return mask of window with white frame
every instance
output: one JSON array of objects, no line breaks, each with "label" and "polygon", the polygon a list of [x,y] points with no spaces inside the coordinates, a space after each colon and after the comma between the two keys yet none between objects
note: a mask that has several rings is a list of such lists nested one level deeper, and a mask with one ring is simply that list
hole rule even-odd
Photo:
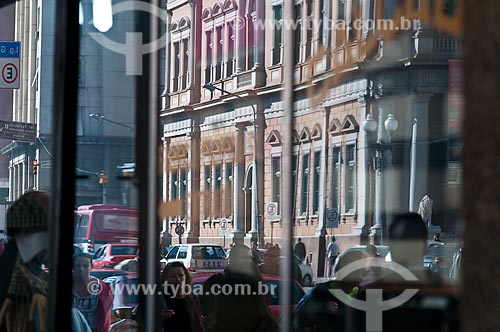
[{"label": "window with white frame", "polygon": [[222,173],[222,165],[219,164],[215,166],[214,171],[214,176],[213,180],[214,184],[213,199],[212,197],[214,204],[214,210],[213,212],[214,218],[221,218],[223,209],[222,208],[223,201],[222,198],[222,180],[223,182]]},{"label": "window with white frame", "polygon": [[185,90],[188,86],[189,80],[189,64],[188,66],[189,59],[189,46],[188,39],[186,38],[182,40],[182,65],[181,86],[181,90]]},{"label": "window with white frame", "polygon": [[306,58],[309,58],[313,56],[313,38],[314,7],[314,1],[312,0],[307,0],[306,3],[306,20],[305,27],[306,31],[305,50]]},{"label": "window with white frame", "polygon": [[278,4],[273,6],[272,11],[273,9],[273,35],[272,64],[275,65],[282,63],[282,43],[283,33],[282,26],[283,22],[282,18],[283,12],[283,4]]},{"label": "window with white frame", "polygon": [[351,42],[357,40],[359,31],[359,30],[355,28],[359,28],[359,23],[356,22],[361,19],[362,15],[362,0],[351,0],[351,4],[349,28],[349,39]]},{"label": "window with white frame", "polygon": [[211,183],[212,182],[211,175],[211,165],[207,164],[209,165],[205,165],[204,170],[204,191],[203,195],[204,199],[204,218],[206,219],[210,219],[211,215]]},{"label": "window with white frame", "polygon": [[302,158],[301,181],[300,210],[301,216],[307,215],[308,210],[309,188],[310,161],[310,154],[304,154]]},{"label": "window with white frame", "polygon": [[234,26],[234,22],[231,22],[227,24],[227,31],[228,35],[227,48],[228,53],[227,60],[225,77],[229,77],[233,75],[235,66],[235,39]]},{"label": "window with white frame", "polygon": [[341,158],[342,160],[341,153],[341,149],[339,146],[335,146],[332,148],[331,161],[331,184],[330,189],[331,187],[330,198],[330,207],[335,208],[340,211],[339,207],[340,201],[340,176]]},{"label": "window with white frame", "polygon": [[345,26],[345,17],[346,19],[345,10],[345,4],[346,0],[337,0],[337,20],[340,24],[336,27],[335,36],[335,47],[339,47],[344,45],[345,33],[346,35]]},{"label": "window with white frame", "polygon": [[181,60],[180,47],[180,42],[174,42],[173,45],[174,65],[173,78],[173,82],[172,91],[175,92],[180,90],[180,64]]},{"label": "window with white frame", "polygon": [[212,82],[212,52],[213,44],[212,35],[212,31],[211,30],[205,32],[206,39],[207,43],[206,42],[205,57],[206,61],[205,74],[205,83],[209,83]]},{"label": "window with white frame", "polygon": [[246,45],[245,60],[246,58],[245,65],[245,70],[249,70],[252,69],[255,63],[255,52],[256,48],[255,41],[255,37],[254,35],[256,31],[254,27],[254,20],[256,17],[256,7],[255,0],[248,0],[246,10],[245,16],[246,20],[246,29],[245,34],[246,40],[245,47]]},{"label": "window with white frame", "polygon": [[231,162],[226,162],[225,166],[225,170],[224,199],[224,213],[226,217],[228,217],[232,216],[233,202],[233,194],[232,196],[233,190],[232,186],[233,172],[233,163]]},{"label": "window with white frame", "polygon": [[318,215],[319,205],[319,199],[320,193],[319,186],[320,182],[321,160],[321,151],[315,151],[314,154],[314,159],[313,180],[313,194],[312,211],[313,215]]},{"label": "window with white frame", "polygon": [[295,64],[298,64],[302,62],[302,42],[303,44],[302,37],[302,5],[300,4],[295,4],[295,6],[294,19],[296,24],[295,35]]},{"label": "window with white frame", "polygon": [[293,196],[292,209],[293,213],[293,217],[295,217],[296,207],[297,194],[297,190],[298,186],[297,187],[298,179],[298,163],[299,159],[297,154],[294,154],[292,158],[292,165],[293,171],[292,169],[293,181],[293,189],[294,191]]},{"label": "window with white frame", "polygon": [[277,212],[279,216],[280,214],[281,202],[281,157],[279,156],[273,156],[272,159],[271,169],[272,175],[272,202],[277,202],[278,204],[278,210]]},{"label": "window with white frame", "polygon": [[345,201],[345,213],[355,213],[355,202],[356,166],[356,148],[355,144],[349,144],[345,146]]}]

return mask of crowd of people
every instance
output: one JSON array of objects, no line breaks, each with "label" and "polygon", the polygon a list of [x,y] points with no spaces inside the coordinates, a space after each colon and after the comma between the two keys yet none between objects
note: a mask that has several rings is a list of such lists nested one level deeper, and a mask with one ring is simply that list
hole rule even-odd
[{"label": "crowd of people", "polygon": [[[166,292],[161,297],[161,310],[159,314],[163,331],[212,332],[234,331],[236,326],[239,332],[272,332],[278,330],[278,323],[270,311],[268,295],[259,293],[258,288],[263,279],[262,273],[279,275],[281,248],[277,245],[269,245],[263,257],[255,240],[250,248],[240,243],[232,245],[227,266],[223,272],[213,274],[203,283],[203,295],[195,296],[184,287],[192,284],[191,272],[180,262],[169,263],[164,266],[160,281],[162,289],[175,288],[176,292]],[[340,249],[333,234],[326,248],[329,276],[335,278],[317,286],[301,301],[294,313],[294,328],[300,331],[306,328],[322,331],[345,323],[346,312],[351,310],[328,291],[333,287],[342,290],[350,297],[363,299],[368,288],[388,284],[395,284],[405,281],[398,269],[403,268],[412,274],[421,285],[443,285],[444,281],[440,275],[422,267],[422,261],[427,245],[427,228],[419,215],[414,213],[406,213],[395,218],[389,228],[389,243],[393,263],[386,265],[376,246],[367,244],[365,252],[353,251],[345,253],[339,257]],[[47,214],[48,194],[40,192],[31,192],[24,195],[12,205],[7,214],[7,225],[12,241],[0,244],[0,265],[1,277],[8,276],[0,285],[0,326],[6,326],[9,331],[36,331],[43,326],[47,308],[47,271],[43,268],[47,261]],[[72,299],[73,307],[73,331],[92,332],[108,332],[112,323],[113,297],[110,285],[91,275],[93,260],[91,255],[78,251],[74,254]],[[246,285],[251,291],[247,294],[211,294],[212,285]],[[137,272],[139,265],[139,250],[135,258],[122,262],[118,267],[130,272]],[[300,237],[294,248],[294,253],[302,263],[308,256],[305,245]],[[348,266],[357,262],[364,262],[364,268],[351,271]],[[439,236],[435,235],[433,241],[440,242]],[[350,270],[346,275],[341,274],[342,270]],[[352,318],[360,313],[351,313]],[[364,321],[360,318],[355,324]]]}]

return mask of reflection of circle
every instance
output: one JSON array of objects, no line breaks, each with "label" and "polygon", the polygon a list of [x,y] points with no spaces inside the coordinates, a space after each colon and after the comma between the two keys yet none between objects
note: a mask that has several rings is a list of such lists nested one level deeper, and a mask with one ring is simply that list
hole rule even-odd
[{"label": "reflection of circle", "polygon": [[[9,63],[5,64],[2,70],[2,77],[5,82],[9,84],[10,84],[16,81],[17,80],[18,72],[17,67],[12,63]],[[12,72],[14,73],[13,78],[14,79],[8,79],[6,76],[6,72],[8,68],[12,68]]]},{"label": "reflection of circle", "polygon": [[184,232],[184,227],[182,225],[178,225],[177,227],[176,225],[175,232],[178,235],[182,235]]}]

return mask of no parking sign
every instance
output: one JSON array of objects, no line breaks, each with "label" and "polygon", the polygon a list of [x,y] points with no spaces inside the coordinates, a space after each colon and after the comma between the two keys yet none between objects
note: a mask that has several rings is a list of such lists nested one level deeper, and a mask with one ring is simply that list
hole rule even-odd
[{"label": "no parking sign", "polygon": [[0,88],[9,89],[18,89],[20,84],[20,42],[0,41]]}]

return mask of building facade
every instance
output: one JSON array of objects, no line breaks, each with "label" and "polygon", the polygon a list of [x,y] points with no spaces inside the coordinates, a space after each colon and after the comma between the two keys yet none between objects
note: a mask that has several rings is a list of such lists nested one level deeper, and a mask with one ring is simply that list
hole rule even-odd
[{"label": "building facade", "polygon": [[[134,114],[132,107],[134,98],[134,76],[126,75],[125,57],[117,54],[97,41],[102,37],[117,41],[124,36],[132,19],[132,13],[120,13],[110,19],[115,22],[107,32],[98,31],[92,21],[92,1],[81,1],[80,14],[80,33],[81,37],[78,82],[79,86],[77,142],[77,158],[76,167],[78,195],[76,199],[76,205],[104,203],[130,205],[130,184],[126,181],[120,180],[121,171],[118,167],[133,160],[133,146]],[[25,192],[36,189],[49,191],[52,162],[52,141],[51,136],[53,103],[54,29],[55,2],[51,0],[34,0],[25,2],[15,2],[15,40],[21,42],[21,87],[13,93],[12,121],[37,124],[37,139],[31,143],[16,141],[7,142],[1,152],[9,158],[9,202],[14,201]]]},{"label": "building facade", "polygon": [[[405,1],[306,0],[294,1],[294,22],[283,21],[283,1],[167,1],[167,35],[165,88],[160,118],[163,125],[163,231],[173,233],[175,226],[181,224],[185,226],[184,241],[222,243],[220,220],[230,221],[230,237],[237,240],[279,243],[283,223],[293,222],[295,236],[302,238],[315,259],[322,256],[324,235],[335,233],[342,249],[366,240],[383,241],[393,215],[407,211],[417,211],[422,198],[427,194],[434,203],[429,226],[457,233],[460,177],[459,157],[460,141],[458,126],[460,106],[450,107],[450,67],[460,72],[459,59],[461,41],[449,27],[430,29],[428,14],[445,16],[452,22],[456,14],[452,2],[443,2],[443,8],[428,8],[421,2],[407,6]],[[294,76],[295,82],[293,155],[293,220],[281,220],[280,216],[283,100],[283,52],[294,52]],[[294,29],[294,45],[283,45],[284,29]],[[394,22],[392,27],[369,25],[379,19]],[[330,230],[328,220],[338,214],[338,227]],[[368,116],[375,128],[365,125]],[[269,203],[278,210],[268,212]]]}]

